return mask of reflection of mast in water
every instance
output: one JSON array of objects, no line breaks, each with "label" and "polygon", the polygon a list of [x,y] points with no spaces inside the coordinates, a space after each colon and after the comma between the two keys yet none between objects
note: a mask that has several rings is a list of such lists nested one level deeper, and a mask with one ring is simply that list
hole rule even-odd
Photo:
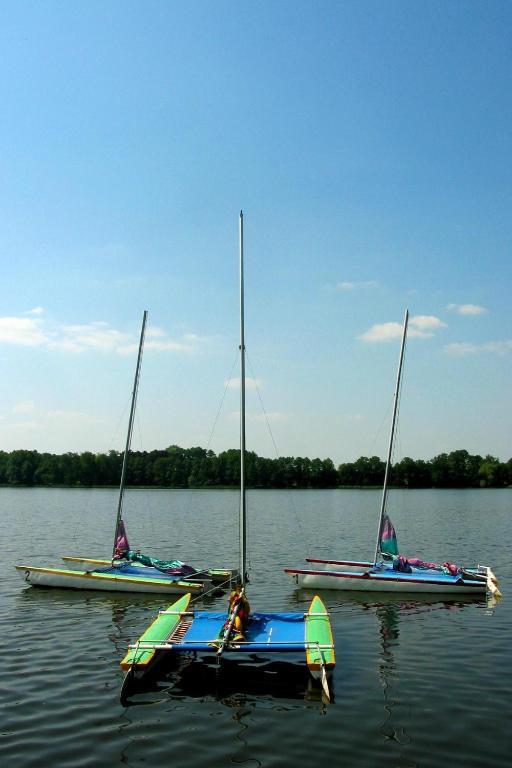
[{"label": "reflection of mast in water", "polygon": [[392,686],[396,676],[396,664],[393,649],[398,646],[399,632],[399,607],[395,604],[390,603],[376,606],[376,615],[380,624],[381,648],[381,661],[379,665],[379,678],[382,685],[384,696],[384,708],[387,714],[381,726],[381,732],[385,738],[403,744],[407,743],[411,740],[406,733],[405,728],[394,724],[393,719],[395,708],[400,702],[392,697]]},{"label": "reflection of mast in water", "polygon": [[262,764],[257,758],[248,756],[248,744],[244,736],[249,727],[250,726],[242,720],[251,713],[246,709],[241,709],[233,714],[233,721],[241,727],[235,738],[240,741],[242,745],[237,753],[230,755],[230,761],[236,765],[240,765],[249,766],[253,765],[257,768],[261,768]]},{"label": "reflection of mast in water", "polygon": [[123,632],[123,626],[126,614],[126,606],[113,603],[112,606],[112,632],[108,634],[108,638],[113,644],[116,650],[116,653],[122,654],[126,645],[126,637]]},{"label": "reflection of mast in water", "polygon": [[465,595],[456,600],[443,598],[437,600],[430,596],[421,596],[415,595],[414,600],[401,602],[390,602],[384,601],[375,606],[375,613],[380,625],[381,649],[381,660],[379,666],[379,678],[384,692],[384,708],[387,713],[381,727],[381,732],[386,739],[394,741],[402,745],[410,743],[410,739],[404,727],[395,725],[394,721],[400,701],[393,693],[393,685],[399,678],[394,652],[399,644],[399,633],[400,613],[407,614],[415,614],[439,610],[457,612],[462,610],[471,605],[486,605],[488,611],[492,611],[496,604],[494,597],[487,598],[481,595]]}]

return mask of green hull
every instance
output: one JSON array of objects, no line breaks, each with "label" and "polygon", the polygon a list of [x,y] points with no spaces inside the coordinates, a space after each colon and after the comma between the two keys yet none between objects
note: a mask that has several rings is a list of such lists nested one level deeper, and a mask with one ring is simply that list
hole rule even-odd
[{"label": "green hull", "polygon": [[320,597],[315,596],[312,601],[308,611],[305,615],[305,638],[307,646],[306,656],[308,667],[313,674],[316,672],[321,673],[323,667],[327,673],[335,667],[335,657],[334,644],[330,620],[326,607]]},{"label": "green hull", "polygon": [[[175,630],[182,619],[182,614],[186,612],[191,598],[191,594],[186,594],[180,598],[166,609],[169,613],[160,614],[139,639],[139,643],[149,642],[156,643],[165,643]],[[123,669],[128,670],[134,669],[144,671],[151,665],[157,652],[154,648],[145,650],[136,647],[128,650],[128,652],[122,660],[120,664]]]}]

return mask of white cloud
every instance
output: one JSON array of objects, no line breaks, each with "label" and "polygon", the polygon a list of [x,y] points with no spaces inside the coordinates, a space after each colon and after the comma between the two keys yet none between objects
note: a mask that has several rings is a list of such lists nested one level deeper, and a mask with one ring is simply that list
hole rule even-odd
[{"label": "white cloud", "polygon": [[[0,343],[31,347],[40,346],[48,349],[79,353],[89,350],[99,351],[103,353],[132,354],[138,350],[138,336],[120,331],[102,321],[95,321],[84,324],[69,324],[53,323],[40,318],[14,317],[0,317]],[[171,339],[162,328],[152,327],[148,329],[145,350],[170,351],[189,353],[196,353],[212,344],[213,338],[187,333],[178,339]],[[42,308],[35,308],[30,312],[37,315]]]},{"label": "white cloud", "polygon": [[40,321],[28,318],[14,317],[0,317],[0,342],[16,345],[25,346],[37,346],[45,344],[46,340],[45,335],[40,326]]},{"label": "white cloud", "polygon": [[[410,326],[419,333],[429,332],[447,327],[445,323],[435,316],[419,315],[410,318],[409,323]],[[430,332],[429,335],[433,335]]]},{"label": "white cloud", "polygon": [[205,337],[190,333],[186,333],[178,340],[174,340],[167,337],[164,331],[157,330],[161,331],[154,339],[149,341],[145,344],[145,348],[163,351],[171,351],[184,352],[193,354],[211,346],[215,337]]},{"label": "white cloud", "polygon": [[484,307],[478,305],[470,304],[452,304],[447,304],[447,310],[454,311],[460,315],[473,315],[473,316],[485,314],[488,310]]},{"label": "white cloud", "polygon": [[35,406],[34,401],[30,400],[26,400],[28,401],[23,401],[18,403],[13,406],[12,411],[15,414],[20,414],[31,413],[35,411]]},{"label": "white cloud", "polygon": [[47,429],[53,429],[58,430],[62,428],[69,430],[75,429],[78,430],[85,427],[89,428],[94,425],[103,424],[102,420],[96,417],[80,411],[64,410],[52,410],[47,412],[40,418],[40,423],[45,425]]},{"label": "white cloud", "polygon": [[482,354],[495,354],[501,356],[512,352],[512,340],[507,340],[503,341],[491,341],[477,344],[461,342],[445,345],[444,350],[447,354],[457,357],[461,357]]},{"label": "white cloud", "polygon": [[397,338],[400,338],[403,329],[401,324],[396,322],[386,322],[388,323],[376,324],[358,337],[363,341],[370,343],[375,343],[387,341]]},{"label": "white cloud", "polygon": [[374,279],[369,281],[357,282],[347,281],[339,282],[336,287],[341,290],[348,291],[360,289],[365,288],[372,288],[377,287],[378,283]]},{"label": "white cloud", "polygon": [[44,311],[43,307],[39,306],[38,306],[26,312],[26,314],[33,315],[38,315],[36,316],[42,315]]},{"label": "white cloud", "polygon": [[[447,326],[445,323],[435,316],[419,315],[410,318],[409,323],[408,336],[411,338],[429,338],[433,336],[435,331],[439,330]],[[376,324],[358,337],[363,341],[369,343],[376,343],[387,342],[402,336],[403,328],[403,324],[396,322],[386,322],[388,323]]]},{"label": "white cloud", "polygon": [[161,338],[165,336],[165,331],[159,327],[155,326],[148,326],[148,327],[146,331],[146,338]]},{"label": "white cloud", "polygon": [[80,352],[86,349],[96,349],[104,352],[113,351],[120,351],[132,341],[131,337],[112,328],[107,323],[100,321],[79,325],[62,325],[54,335],[48,340],[48,347]]}]

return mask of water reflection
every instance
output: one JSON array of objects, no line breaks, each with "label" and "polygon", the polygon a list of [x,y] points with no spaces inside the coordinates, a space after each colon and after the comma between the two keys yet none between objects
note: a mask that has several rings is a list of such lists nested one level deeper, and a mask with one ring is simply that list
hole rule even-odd
[{"label": "water reflection", "polygon": [[160,669],[158,677],[151,680],[145,680],[142,687],[132,687],[129,698],[123,701],[124,707],[158,701],[165,697],[175,700],[193,699],[207,701],[214,699],[224,706],[235,709],[262,707],[295,707],[297,702],[312,702],[324,706],[321,690],[313,684],[303,660],[295,662],[269,660],[255,654],[248,654],[242,662],[224,658],[219,665],[215,659],[206,657],[197,660],[191,653],[180,658],[168,659]]},{"label": "water reflection", "polygon": [[386,715],[380,729],[385,739],[393,740],[401,744],[409,742],[409,738],[404,727],[395,723],[394,714],[399,703],[398,699],[393,698],[393,685],[396,674],[396,665],[393,651],[398,645],[400,631],[399,626],[399,607],[391,602],[390,604],[376,606],[375,613],[378,620],[381,643],[381,659],[379,663],[379,679],[381,683],[384,697],[384,708]]},{"label": "water reflection", "polygon": [[[493,610],[497,603],[491,596],[467,595],[455,599],[451,596],[420,595],[412,596],[381,593],[343,593],[324,590],[322,594],[335,626],[335,637],[338,647],[343,630],[342,615],[349,620],[357,621],[354,612],[374,615],[377,621],[380,651],[376,671],[382,692],[384,715],[378,730],[385,741],[395,743],[400,750],[412,743],[412,738],[407,729],[408,708],[404,708],[404,702],[401,693],[401,674],[399,650],[401,639],[401,623],[405,620],[422,613],[441,611],[459,613],[472,607],[482,607]],[[309,590],[301,590],[296,593],[298,603],[307,602],[313,593]],[[405,634],[404,647],[407,655],[409,633]]]}]

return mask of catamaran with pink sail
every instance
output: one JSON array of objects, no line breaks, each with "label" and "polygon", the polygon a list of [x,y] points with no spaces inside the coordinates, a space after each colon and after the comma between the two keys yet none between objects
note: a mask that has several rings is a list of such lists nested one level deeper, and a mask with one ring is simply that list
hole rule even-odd
[{"label": "catamaran with pink sail", "polygon": [[396,385],[394,394],[393,413],[383,488],[374,558],[370,561],[306,559],[307,566],[303,568],[286,568],[285,572],[290,576],[296,587],[310,589],[330,589],[372,592],[438,593],[460,595],[484,594],[488,591],[495,596],[500,596],[497,579],[489,566],[483,564],[468,568],[457,564],[446,562],[439,564],[425,561],[417,557],[405,557],[399,553],[395,530],[386,511],[388,491],[388,482],[393,449],[399,394],[409,315],[407,310],[404,320]]},{"label": "catamaran with pink sail", "polygon": [[201,593],[212,585],[229,584],[238,571],[222,568],[196,569],[178,560],[162,560],[145,555],[130,548],[122,515],[128,458],[131,444],[147,318],[148,312],[144,311],[140,338],[125,449],[123,459],[111,559],[103,559],[80,556],[63,556],[67,568],[56,568],[26,565],[15,566],[21,577],[28,584],[36,586],[109,591],[170,594]]}]

